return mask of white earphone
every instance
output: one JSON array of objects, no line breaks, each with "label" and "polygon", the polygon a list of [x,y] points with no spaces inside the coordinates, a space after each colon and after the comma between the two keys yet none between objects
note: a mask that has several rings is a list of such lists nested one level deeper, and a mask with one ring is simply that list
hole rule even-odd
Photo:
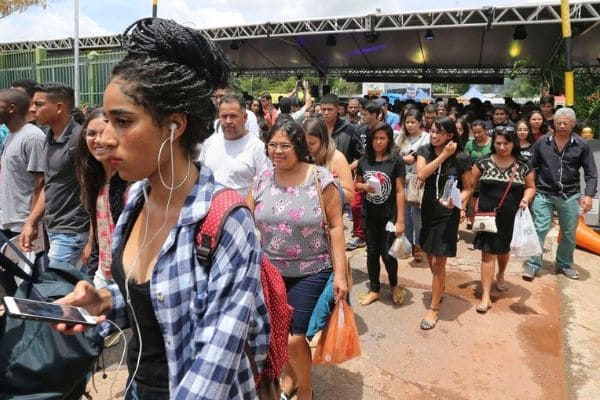
[{"label": "white earphone", "polygon": [[173,142],[174,138],[174,133],[177,128],[177,124],[174,122],[170,124],[170,139],[169,139],[171,143]]}]

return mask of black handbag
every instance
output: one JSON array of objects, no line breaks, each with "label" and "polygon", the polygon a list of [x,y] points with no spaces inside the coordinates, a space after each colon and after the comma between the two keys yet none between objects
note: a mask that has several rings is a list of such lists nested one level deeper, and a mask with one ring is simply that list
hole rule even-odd
[{"label": "black handbag", "polygon": [[[5,315],[1,318],[0,329],[0,399],[27,400],[56,399],[78,399],[84,394],[88,378],[93,370],[94,365],[103,348],[103,339],[95,329],[88,329],[85,333],[69,336],[53,330],[50,323],[10,318]],[[52,263],[38,276],[30,276],[26,274],[19,276],[24,280],[15,291],[14,297],[43,301],[54,301],[70,293],[79,280],[90,280],[86,275],[70,264],[62,263]],[[5,267],[3,272],[11,275],[10,269]]]}]

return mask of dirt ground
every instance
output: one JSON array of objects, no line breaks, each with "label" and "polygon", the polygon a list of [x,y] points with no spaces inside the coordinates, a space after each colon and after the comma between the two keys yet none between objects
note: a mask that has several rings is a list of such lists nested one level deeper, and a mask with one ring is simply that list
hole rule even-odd
[{"label": "dirt ground", "polygon": [[[525,282],[519,277],[523,260],[512,259],[507,274],[509,290],[505,292],[492,291],[493,307],[487,314],[481,315],[474,311],[480,296],[479,273],[480,252],[467,249],[473,233],[460,230],[458,257],[449,260],[446,290],[437,327],[430,331],[422,331],[419,326],[430,300],[431,275],[426,263],[417,264],[409,260],[400,262],[399,278],[407,293],[405,304],[397,307],[392,305],[388,286],[384,284],[381,292],[382,300],[365,307],[358,305],[358,297],[367,291],[366,255],[364,248],[350,252],[355,284],[351,296],[362,346],[362,356],[338,366],[314,366],[313,377],[316,399],[450,399],[454,400],[517,399],[537,400],[574,399],[588,400],[599,399],[600,379],[600,320],[597,316],[597,292],[600,281],[600,274],[594,269],[599,266],[600,257],[577,249],[575,256],[576,266],[582,275],[580,280],[572,281],[554,272],[553,265],[557,232],[554,228],[547,239],[543,275],[531,282]],[[122,344],[105,350],[106,380],[97,372],[94,380],[96,389],[90,388],[94,399],[119,398],[124,386],[127,371],[115,372],[122,349]],[[388,282],[382,267],[382,282]]]}]

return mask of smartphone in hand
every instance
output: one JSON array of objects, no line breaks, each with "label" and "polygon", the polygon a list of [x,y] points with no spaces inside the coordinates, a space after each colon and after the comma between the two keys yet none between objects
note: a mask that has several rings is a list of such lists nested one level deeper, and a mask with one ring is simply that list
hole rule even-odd
[{"label": "smartphone in hand", "polygon": [[6,296],[3,299],[9,317],[42,321],[54,323],[64,323],[68,325],[72,325],[81,324],[87,326],[96,326],[96,318],[89,314],[84,308],[63,305],[47,302],[37,301]]}]

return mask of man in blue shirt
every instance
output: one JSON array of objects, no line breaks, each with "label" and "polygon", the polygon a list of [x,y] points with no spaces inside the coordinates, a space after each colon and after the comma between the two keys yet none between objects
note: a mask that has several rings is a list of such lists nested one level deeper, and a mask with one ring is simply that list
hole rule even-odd
[{"label": "man in blue shirt", "polygon": [[390,106],[389,105],[389,98],[386,96],[381,96],[381,98],[376,101],[382,108],[382,111],[384,115],[385,122],[393,129],[400,123],[400,119],[399,115],[389,110]]}]

